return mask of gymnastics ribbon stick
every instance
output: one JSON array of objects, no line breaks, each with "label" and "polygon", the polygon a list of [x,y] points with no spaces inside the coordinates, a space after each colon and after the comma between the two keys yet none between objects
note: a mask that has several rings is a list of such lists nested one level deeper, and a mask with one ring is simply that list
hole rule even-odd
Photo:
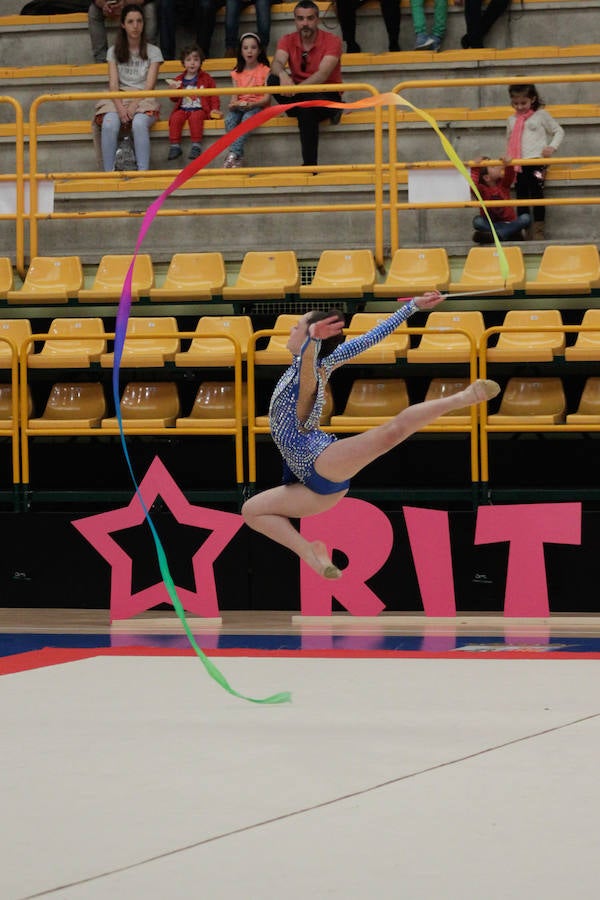
[{"label": "gymnastics ribbon stick", "polygon": [[[169,186],[151,203],[143,217],[130,266],[126,275],[118,309],[115,330],[113,375],[112,382],[114,403],[122,447],[134,488],[146,517],[156,549],[161,575],[169,596],[191,646],[211,677],[232,695],[250,702],[262,704],[278,704],[292,701],[290,693],[284,692],[261,699],[248,697],[233,689],[221,672],[208,658],[199,647],[189,626],[170,571],[163,546],[139,488],[126,443],[120,406],[119,383],[120,367],[132,300],[132,281],[135,262],[149,228],[165,200],[199,171],[206,166],[237,139],[277,116],[295,107],[321,107],[348,110],[392,104],[408,106],[431,126],[438,135],[448,157],[463,175],[483,205],[482,199],[468,172],[432,117],[396,94],[388,93],[349,103],[341,103],[323,100],[310,100],[272,106],[260,111],[221,137],[197,158],[180,171]],[[488,216],[498,251],[500,265],[508,272],[508,265],[491,220]]]}]

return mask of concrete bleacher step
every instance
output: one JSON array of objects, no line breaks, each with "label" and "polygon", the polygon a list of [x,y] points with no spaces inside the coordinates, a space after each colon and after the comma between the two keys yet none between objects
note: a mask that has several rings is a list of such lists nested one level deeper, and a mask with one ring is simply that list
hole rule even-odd
[{"label": "concrete bleacher step", "polygon": [[[402,81],[477,76],[547,75],[595,72],[600,44],[580,44],[581,38],[593,37],[600,0],[525,0],[499,21],[489,40],[496,46],[477,51],[458,50],[464,22],[461,9],[450,7],[448,37],[440,54],[407,52],[388,54],[379,4],[370,2],[358,12],[358,38],[366,52],[343,56],[344,79],[371,84],[382,92]],[[146,240],[150,251],[169,254],[174,246],[189,250],[216,249],[238,256],[248,249],[296,247],[305,254],[317,253],[323,246],[342,247],[372,244],[374,213],[354,208],[345,212],[313,215],[293,214],[258,213],[252,216],[211,215],[157,219]],[[3,50],[0,92],[16,97],[24,105],[26,122],[32,98],[41,94],[86,90],[100,92],[106,84],[106,67],[92,64],[85,16],[47,17],[46,22],[17,16],[0,19],[0,46]],[[359,207],[373,202],[372,187],[357,175],[272,177],[257,174],[235,176],[227,182],[214,163],[211,190],[193,187],[172,197],[172,205],[207,208],[239,204],[241,191],[248,206],[273,205],[273,188],[285,202],[307,205],[324,201]],[[508,109],[506,86],[442,87],[408,89],[405,96],[416,104],[433,110],[447,137],[464,160],[503,152]],[[92,100],[43,104],[40,108],[39,170],[50,172],[97,172],[91,129]],[[567,132],[561,155],[595,154],[598,112],[596,84],[584,82],[545,84],[540,92]],[[110,190],[70,184],[56,176],[55,211],[144,210],[165,185],[148,179],[140,190],[133,174]],[[319,162],[334,165],[373,162],[372,112],[346,115],[338,127],[322,126]],[[473,208],[438,211],[403,211],[400,215],[400,243],[442,245],[461,234],[469,245]],[[282,119],[271,123],[248,140],[246,155],[248,165],[296,165],[301,161],[295,120]],[[67,245],[92,261],[98,257],[98,219],[40,221],[40,250],[59,255]],[[548,234],[552,240],[599,240],[597,206],[555,207],[548,210]],[[445,159],[437,137],[419,118],[404,113],[398,141],[398,160]],[[568,169],[550,173],[547,197],[597,196],[598,172]],[[116,252],[134,244],[141,220],[133,217],[113,220],[102,231],[103,250]],[[178,165],[167,165],[166,121],[171,106],[165,97],[162,120],[152,132],[152,168],[175,171]],[[0,104],[0,133],[5,171],[11,171],[14,140],[10,107]],[[204,63],[220,87],[229,87],[232,61],[215,57]],[[292,4],[273,6],[273,37],[291,29]],[[401,44],[408,49],[413,39],[408,0],[403,0]],[[0,220],[0,238],[14,246],[13,222]],[[222,123],[207,123],[205,147],[224,131]],[[172,61],[161,66],[161,78],[179,70],[179,63]],[[399,200],[407,199],[405,176],[400,178]],[[242,19],[242,27],[252,26],[252,9]],[[221,23],[215,36],[215,52],[222,38]],[[388,239],[389,216],[385,215],[385,243]],[[526,46],[534,34],[539,46]],[[566,46],[552,45],[559,35]],[[20,40],[17,64],[12,63]]]},{"label": "concrete bleacher step", "polygon": [[[596,72],[600,43],[582,46],[531,46],[519,49],[486,51],[483,58],[475,59],[472,51],[443,51],[437,54],[412,52],[372,54],[344,54],[341,60],[345,82],[367,83],[380,92],[392,90],[398,83],[411,80],[506,76],[522,74],[520,66],[526,62],[528,75],[534,82],[539,75],[576,75]],[[14,97],[20,104],[27,120],[31,102],[41,94],[59,94],[71,92],[101,93],[107,86],[106,65],[88,64],[84,65],[39,65],[23,67],[0,66],[0,91]],[[412,88],[405,92],[410,102],[427,107],[444,106],[488,107],[506,104],[507,91],[505,86],[447,87],[441,86],[424,89]],[[595,82],[565,83],[558,82],[546,85],[540,91],[548,103],[556,104],[596,102],[598,93]],[[59,101],[40,105],[40,121],[48,121],[91,116],[91,101]],[[226,59],[209,59],[203,66],[211,75],[219,88],[231,88],[231,61]],[[180,71],[180,65],[172,61],[162,63],[157,87],[162,88],[164,79]],[[0,105],[0,122],[12,121],[14,117],[9,106]],[[345,97],[351,101],[365,95],[349,91]],[[224,109],[228,99],[224,97],[221,103]]]},{"label": "concrete bleacher step", "polygon": [[[19,3],[9,10],[4,3],[0,20],[0,58],[4,66],[20,66],[26,59],[41,64],[59,64],[84,65],[92,60],[85,15],[28,17],[7,14],[11,12],[18,13],[23,4]],[[564,44],[579,43],[596,34],[600,0],[522,0],[497,22],[486,43],[496,48],[523,47],[535,42],[540,45],[553,45],[558,35],[564,36]],[[374,0],[370,0],[357,11],[357,38],[364,52],[379,53],[387,50],[387,38],[381,15],[380,5]],[[272,5],[271,53],[280,36],[291,29],[293,3]],[[449,6],[447,33],[443,49],[460,48],[460,38],[465,29],[462,7]],[[401,0],[400,45],[405,50],[413,50],[414,38],[409,0]],[[210,54],[217,58],[224,53],[224,11],[220,9]],[[332,4],[320,1],[321,17],[328,28],[340,33]],[[240,30],[255,28],[254,8],[244,9],[240,18]],[[190,33],[180,28],[178,46],[189,41]]]},{"label": "concrete bleacher step", "polygon": [[[490,157],[500,156],[504,153],[506,122],[511,108],[502,106],[484,109],[446,108],[427,108],[443,130],[445,136],[465,162],[482,155]],[[41,123],[38,129],[38,171],[92,171],[100,167],[92,143],[91,120],[84,120]],[[367,163],[373,160],[373,145],[374,111],[365,110],[345,113],[337,127],[326,123],[321,126],[321,164],[338,164]],[[284,116],[276,118],[256,131],[247,142],[247,164],[252,165],[294,165],[300,155],[296,121]],[[597,153],[596,131],[600,117],[600,104],[549,104],[547,110],[565,127],[566,137],[559,151],[562,156],[578,155],[593,156]],[[442,160],[446,158],[438,136],[417,114],[401,110],[398,115],[397,144],[397,161]],[[163,118],[152,129],[152,146],[151,168],[179,168],[182,163],[166,164],[168,124],[163,103]],[[206,122],[204,148],[224,133],[223,119]],[[14,137],[14,129],[9,125],[0,125],[0,142],[10,144]],[[383,129],[387,133],[387,118]]]}]

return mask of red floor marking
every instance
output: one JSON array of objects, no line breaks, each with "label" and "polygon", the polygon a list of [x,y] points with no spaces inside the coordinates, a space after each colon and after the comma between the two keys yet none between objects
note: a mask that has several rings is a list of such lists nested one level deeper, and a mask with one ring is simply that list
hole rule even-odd
[{"label": "red floor marking", "polygon": [[[448,651],[442,652],[401,651],[321,650],[262,650],[238,648],[234,649],[211,649],[205,652],[209,657],[284,658],[396,659],[527,659],[600,660],[600,652],[551,652],[545,653],[521,651],[477,652]],[[192,649],[152,648],[133,646],[113,648],[45,648],[0,658],[0,675],[10,674],[102,656],[185,657],[196,655]]]}]

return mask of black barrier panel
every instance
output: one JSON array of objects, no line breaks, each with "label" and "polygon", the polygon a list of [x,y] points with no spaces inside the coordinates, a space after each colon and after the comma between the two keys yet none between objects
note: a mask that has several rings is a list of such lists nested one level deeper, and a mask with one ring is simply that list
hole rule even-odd
[{"label": "black barrier panel", "polygon": [[[0,604],[4,607],[109,609],[112,573],[111,566],[71,523],[91,513],[87,512],[52,513],[31,511],[26,513],[0,513],[3,542],[0,567]],[[220,610],[268,609],[300,612],[299,563],[291,553],[242,526],[213,563]],[[449,513],[454,590],[458,613],[503,613],[509,550],[508,541],[474,546],[476,514],[470,510]],[[581,546],[546,543],[543,549],[550,613],[600,613],[600,599],[596,587],[598,547],[600,543],[600,512],[583,510]],[[395,535],[389,558],[368,583],[388,612],[422,611],[423,606],[402,508],[385,509]],[[176,583],[183,588],[194,589],[190,557],[206,538],[207,530],[179,524],[168,510],[159,510],[153,515]],[[160,579],[153,542],[145,524],[110,533],[118,545],[132,557],[132,591],[143,590]],[[436,547],[431,546],[431,566],[436,567]],[[342,568],[346,559],[335,551],[334,558]],[[332,611],[343,608],[333,600]]]}]

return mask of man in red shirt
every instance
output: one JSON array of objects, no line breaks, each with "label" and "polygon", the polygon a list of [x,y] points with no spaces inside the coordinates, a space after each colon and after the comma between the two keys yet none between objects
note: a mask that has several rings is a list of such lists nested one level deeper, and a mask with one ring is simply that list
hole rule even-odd
[{"label": "man in red shirt", "polygon": [[[295,32],[284,35],[278,42],[267,85],[317,84],[336,84],[342,81],[340,63],[342,43],[340,38],[319,28],[319,7],[311,0],[299,0],[294,9]],[[321,108],[296,108],[286,113],[290,116],[297,117],[304,165],[318,165],[319,122],[328,118],[336,125],[341,117],[341,110]],[[286,103],[303,100],[326,99],[338,102],[342,100],[339,92],[316,92],[312,93],[274,95],[278,103]]]}]

